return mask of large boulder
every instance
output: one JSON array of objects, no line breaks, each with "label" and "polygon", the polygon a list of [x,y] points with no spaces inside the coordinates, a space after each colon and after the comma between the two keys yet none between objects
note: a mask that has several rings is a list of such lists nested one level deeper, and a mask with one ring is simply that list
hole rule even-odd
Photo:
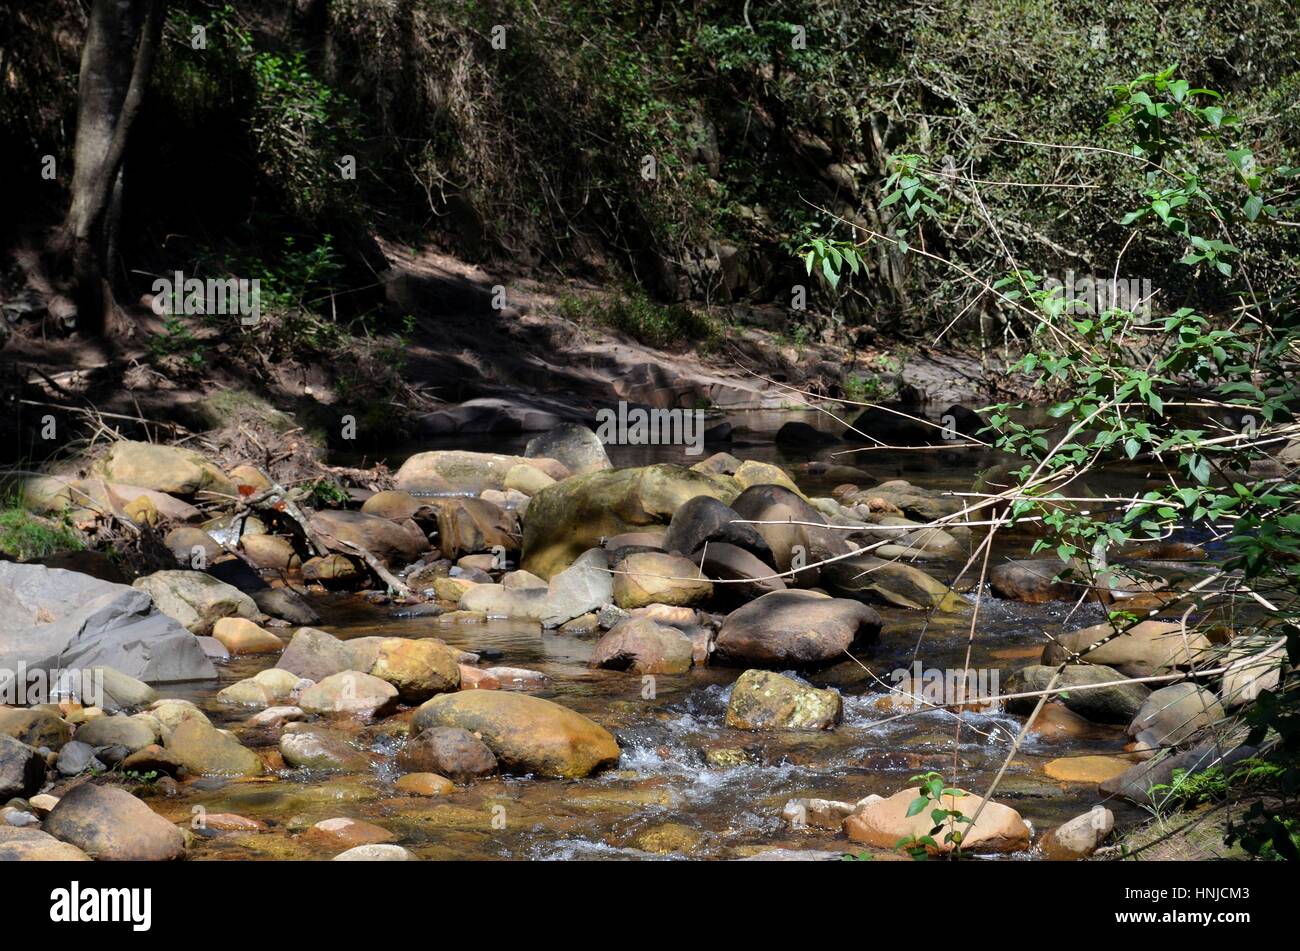
[{"label": "large boulder", "polygon": [[[896,849],[901,839],[929,836],[934,824],[931,813],[937,808],[960,812],[970,818],[984,806],[976,823],[956,823],[954,828],[962,834],[961,848],[965,852],[1013,852],[1027,849],[1030,841],[1030,829],[1017,811],[997,802],[986,802],[978,795],[947,796],[912,815],[912,803],[919,797],[917,788],[908,788],[889,797],[866,802],[844,821],[844,829],[850,840],[883,849]],[[947,825],[933,836],[936,846],[926,851],[949,852],[956,846],[943,840],[950,829]]]},{"label": "large boulder", "polygon": [[674,513],[661,543],[664,551],[691,555],[705,545],[721,542],[743,549],[769,564],[773,563],[772,551],[765,539],[753,525],[747,524],[735,510],[713,497],[702,495],[688,501]]},{"label": "large boulder", "polygon": [[998,598],[1036,604],[1056,601],[1077,599],[1081,591],[1079,585],[1071,582],[1067,576],[1071,574],[1069,566],[1054,558],[1043,559],[1009,560],[995,565],[989,572],[991,592]]},{"label": "large boulder", "polygon": [[237,486],[217,466],[195,451],[173,446],[119,440],[93,467],[93,471],[111,482],[123,483],[174,495],[208,495],[232,500],[238,498]]},{"label": "large boulder", "polygon": [[448,498],[435,500],[437,515],[439,548],[447,558],[456,559],[467,554],[492,551],[499,548],[504,551],[517,551],[519,547],[518,524],[513,514],[490,502],[474,498]]},{"label": "large boulder", "polygon": [[47,833],[34,828],[17,828],[0,825],[0,862],[13,861],[91,861],[91,857],[73,845],[60,841]]},{"label": "large boulder", "polygon": [[934,491],[916,486],[904,480],[891,480],[865,490],[850,498],[854,502],[880,499],[892,505],[908,517],[923,523],[930,523],[959,512],[969,504],[965,499],[943,496]]},{"label": "large boulder", "polygon": [[918,610],[936,609],[945,612],[957,612],[968,608],[969,604],[950,587],[920,569],[905,563],[859,554],[835,562],[824,569],[824,582],[828,590],[838,595]]},{"label": "large boulder", "polygon": [[261,775],[265,769],[257,754],[241,745],[234,737],[217,729],[204,719],[197,717],[188,717],[181,720],[166,739],[165,747],[187,770],[197,775],[236,777]]},{"label": "large boulder", "polygon": [[394,476],[395,488],[416,494],[438,493],[451,491],[466,492],[476,495],[487,489],[503,490],[506,475],[515,465],[526,464],[534,466],[557,480],[564,480],[569,474],[567,467],[552,458],[534,458],[456,450],[441,450],[415,454],[407,459]]},{"label": "large boulder", "polygon": [[588,549],[600,547],[602,538],[639,530],[648,525],[666,524],[680,507],[698,495],[708,495],[728,503],[738,494],[732,480],[674,465],[663,464],[637,468],[599,471],[569,478],[541,490],[530,502],[524,529],[522,567],[545,579],[550,579]]},{"label": "large boulder", "polygon": [[525,458],[547,457],[556,460],[565,466],[572,475],[583,475],[591,472],[611,469],[611,464],[602,442],[596,433],[586,427],[571,423],[562,423],[529,441],[525,449]]},{"label": "large boulder", "polygon": [[909,447],[943,444],[944,428],[920,419],[914,408],[897,403],[871,406],[858,415],[843,435],[844,440],[891,447]]},{"label": "large boulder", "polygon": [[842,698],[837,691],[814,688],[771,671],[750,670],[742,674],[733,687],[726,714],[726,725],[734,729],[747,730],[828,730],[840,723],[843,716]]},{"label": "large boulder", "polygon": [[458,654],[439,640],[430,638],[422,639],[386,638],[379,643],[376,660],[370,670],[371,675],[393,685],[404,702],[419,703],[438,693],[456,690],[460,688],[460,674],[458,664]]},{"label": "large boulder", "polygon": [[0,801],[7,801],[12,798],[26,798],[39,791],[45,779],[46,765],[44,758],[36,749],[8,736],[0,735]]},{"label": "large boulder", "polygon": [[398,703],[398,689],[387,682],[369,674],[354,670],[347,670],[327,677],[302,692],[298,704],[306,712],[321,715],[355,716],[364,718],[381,717],[394,711]]},{"label": "large boulder", "polygon": [[[553,576],[546,588],[545,606],[540,620],[544,627],[554,628],[590,612],[598,611],[614,601],[614,575],[610,572],[607,553],[601,549],[592,549],[582,554],[568,567]],[[517,572],[514,574],[535,577],[526,572]]]},{"label": "large boulder", "polygon": [[844,555],[852,550],[844,531],[829,527],[826,519],[813,505],[790,489],[778,485],[762,484],[749,487],[732,502],[731,507],[742,518],[754,522],[752,526],[765,540],[772,554],[773,563],[782,573],[797,569],[786,581],[793,586],[810,587],[819,584],[824,568],[815,565],[827,559]]},{"label": "large boulder", "polygon": [[1086,662],[1143,672],[1189,667],[1210,661],[1214,647],[1204,633],[1195,629],[1187,629],[1179,622],[1144,620],[1118,635],[1108,622],[1060,635],[1043,649],[1042,664],[1055,666],[1072,654],[1079,653],[1092,645],[1109,638],[1105,643],[1083,655]]},{"label": "large boulder", "polygon": [[1226,712],[1214,693],[1193,683],[1178,683],[1151,691],[1128,727],[1128,732],[1142,748],[1151,749],[1180,745],[1193,737],[1198,731],[1223,719]]},{"label": "large boulder", "polygon": [[300,677],[319,682],[329,676],[353,669],[353,649],[345,642],[324,631],[309,627],[301,627],[296,631],[275,667],[294,673]]},{"label": "large boulder", "polygon": [[94,747],[120,746],[133,753],[155,743],[158,738],[154,730],[146,720],[130,716],[118,715],[101,717],[91,720],[79,727],[76,733],[76,740]]},{"label": "large boulder", "polygon": [[70,739],[71,729],[67,722],[48,709],[36,708],[10,708],[0,706],[0,736],[7,736],[33,747],[44,747],[57,750]]},{"label": "large boulder", "polygon": [[404,564],[416,560],[429,549],[428,539],[415,523],[409,519],[398,522],[380,516],[352,510],[320,510],[310,518],[310,526],[328,545],[337,546],[344,555],[356,553],[348,545],[367,551],[381,561],[392,564]]},{"label": "large boulder", "polygon": [[217,674],[194,636],[169,616],[156,609],[148,593],[131,587],[105,582],[81,573],[0,561],[0,670],[15,670],[24,664],[28,671],[106,667],[149,683],[212,679]]},{"label": "large boulder", "polygon": [[724,621],[717,635],[714,658],[717,662],[737,666],[758,666],[782,669],[820,667],[846,659],[846,653],[875,639],[881,630],[881,619],[874,609],[855,600],[832,598],[815,592],[790,590],[770,593],[732,612]]},{"label": "large boulder", "polygon": [[234,616],[255,620],[261,615],[253,599],[233,586],[221,581],[202,571],[176,569],[161,571],[136,579],[132,586],[147,593],[160,611],[177,621],[194,634],[205,635],[210,634],[215,623],[220,618]]},{"label": "large boulder", "polygon": [[46,818],[43,829],[56,838],[74,846],[93,859],[113,861],[162,861],[178,859],[185,853],[185,839],[179,828],[154,812],[143,802],[119,788],[84,783],[66,792]]},{"label": "large boulder", "polygon": [[[1069,709],[1093,722],[1126,724],[1132,721],[1151,691],[1140,683],[1123,683],[1125,676],[1113,668],[1100,665],[1071,665],[1064,668],[1054,688],[1063,692],[1059,696]],[[1006,694],[1046,690],[1057,668],[1034,664],[1013,674],[1002,691]],[[1008,712],[1027,714],[1037,704],[1038,697],[1007,700]]]},{"label": "large boulder", "polygon": [[102,513],[112,513],[119,516],[128,515],[128,508],[134,511],[153,511],[160,518],[174,522],[196,522],[203,518],[202,510],[172,495],[142,486],[110,481],[95,477],[78,480],[63,480],[58,477],[49,477],[55,485],[62,485],[62,492],[46,502],[58,511],[83,508]]},{"label": "large boulder", "polygon": [[668,674],[683,673],[691,668],[693,660],[693,647],[691,639],[677,629],[660,625],[648,619],[629,619],[614,626],[597,643],[588,664],[593,667],[647,674]]},{"label": "large boulder", "polygon": [[300,724],[292,724],[280,738],[279,749],[285,762],[290,766],[321,772],[366,772],[370,767],[370,759],[365,753],[351,745],[345,736],[339,733],[314,727],[295,729]]},{"label": "large boulder", "polygon": [[409,739],[398,755],[398,766],[409,772],[432,773],[447,777],[456,782],[464,782],[496,773],[498,766],[497,759],[490,748],[475,735],[460,727],[441,726],[425,729]]},{"label": "large boulder", "polygon": [[694,606],[706,602],[713,594],[713,586],[701,573],[699,567],[684,556],[662,552],[636,552],[628,555],[613,568],[613,599],[620,608],[629,610],[653,604],[664,604],[680,606]]},{"label": "large boulder", "polygon": [[693,556],[693,561],[698,564],[703,574],[714,583],[714,596],[718,602],[732,606],[747,602],[772,592],[786,590],[786,584],[773,568],[745,549],[722,542],[711,542]]},{"label": "large boulder", "polygon": [[618,744],[612,734],[585,716],[553,702],[521,693],[502,691],[469,691],[435,697],[417,709],[414,724],[421,729],[439,726],[460,727],[480,737],[493,752],[504,770],[558,778],[579,778],[617,763],[620,755]]}]

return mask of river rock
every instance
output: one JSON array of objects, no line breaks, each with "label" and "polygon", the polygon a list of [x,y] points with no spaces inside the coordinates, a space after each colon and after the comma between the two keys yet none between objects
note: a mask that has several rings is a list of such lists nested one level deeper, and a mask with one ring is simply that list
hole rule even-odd
[{"label": "river rock", "polygon": [[232,684],[217,693],[216,698],[221,703],[258,709],[262,709],[294,699],[295,695],[313,683],[281,668],[270,668],[259,672],[253,677]]},{"label": "river rock", "polygon": [[1105,623],[1063,634],[1044,648],[1042,663],[1049,666],[1057,665],[1072,653],[1077,653],[1108,637],[1112,639],[1084,655],[1088,662],[1144,673],[1203,664],[1211,660],[1213,646],[1204,633],[1194,629],[1185,630],[1181,623],[1152,620],[1144,620],[1116,637],[1114,627]]},{"label": "river rock", "polygon": [[305,581],[318,583],[331,590],[349,588],[359,585],[365,577],[360,559],[337,553],[309,558],[302,565],[302,576]]},{"label": "river rock", "polygon": [[530,440],[525,449],[525,457],[548,457],[556,460],[565,466],[572,475],[584,475],[591,472],[611,469],[611,464],[603,444],[597,434],[586,427],[571,423],[562,423],[549,431]]},{"label": "river rock", "polygon": [[823,574],[827,589],[838,595],[919,610],[936,609],[945,612],[954,613],[967,609],[970,605],[947,585],[911,565],[867,555],[855,555],[827,566]]},{"label": "river rock", "polygon": [[559,778],[579,778],[618,762],[620,750],[612,734],[585,716],[553,702],[520,693],[503,691],[469,691],[435,697],[418,708],[414,722],[421,729],[437,726],[458,726],[478,735],[496,756],[503,770]]},{"label": "river rock", "polygon": [[789,585],[800,587],[812,587],[819,583],[824,569],[816,565],[826,559],[847,554],[851,549],[844,532],[829,527],[826,518],[809,502],[793,491],[778,485],[764,484],[750,487],[734,500],[732,507],[737,514],[756,523],[752,527],[763,537],[772,553],[775,566],[782,572],[807,565],[785,580]]},{"label": "river rock", "polygon": [[542,589],[510,588],[497,584],[474,584],[466,589],[459,599],[458,606],[461,610],[482,612],[489,617],[507,618],[540,622],[548,613],[548,592]]},{"label": "river rock", "polygon": [[[370,769],[370,760],[368,756],[351,745],[343,735],[332,731],[309,728],[301,731],[286,732],[280,737],[279,750],[287,765],[323,772],[364,772]],[[292,724],[291,728],[302,724]]]},{"label": "river rock", "polygon": [[76,739],[93,747],[121,746],[133,753],[156,742],[158,738],[148,724],[134,717],[123,716],[98,717],[79,727],[76,733]]},{"label": "river rock", "polygon": [[37,708],[10,708],[0,707],[0,736],[8,736],[35,748],[45,747],[57,751],[71,738],[71,729],[67,722],[47,709]]},{"label": "river rock", "polygon": [[[568,567],[553,576],[548,585],[541,622],[545,628],[557,627],[590,612],[599,611],[614,601],[614,575],[610,572],[607,553],[600,549],[591,549],[581,555]],[[515,572],[533,577],[527,572]]]},{"label": "river rock", "polygon": [[[879,848],[893,850],[903,838],[928,836],[933,825],[931,812],[940,805],[932,804],[915,815],[907,815],[912,803],[918,796],[917,788],[908,788],[885,798],[866,803],[844,821],[844,830],[850,840]],[[1016,810],[997,802],[989,802],[984,807],[977,822],[958,824],[957,829],[962,832],[962,850],[969,853],[1022,851],[1029,847],[1030,829]],[[942,798],[942,808],[961,812],[971,818],[985,801],[977,795],[968,794],[960,797],[950,795]],[[934,836],[937,845],[928,851],[949,852],[955,847],[943,839],[949,830],[946,826]]]},{"label": "river rock", "polygon": [[400,522],[414,517],[419,513],[428,512],[429,505],[427,501],[416,499],[409,492],[394,490],[384,490],[376,493],[368,498],[361,506],[360,511],[366,514],[374,515]]},{"label": "river rock", "polygon": [[176,826],[154,812],[140,800],[119,788],[83,783],[65,793],[45,821],[44,830],[56,838],[74,846],[93,859],[115,861],[166,861],[181,858],[185,850],[184,836]]},{"label": "river rock", "polygon": [[817,689],[771,671],[749,670],[742,674],[733,687],[726,714],[726,725],[734,729],[749,730],[830,730],[841,722],[843,714],[842,698],[837,691]]},{"label": "river rock", "polygon": [[394,686],[403,702],[419,703],[438,693],[460,689],[460,676],[456,652],[437,639],[420,639],[386,638],[379,645],[376,659],[369,674]]},{"label": "river rock", "polygon": [[165,748],[181,762],[189,772],[199,775],[224,776],[231,777],[261,775],[264,771],[262,761],[254,752],[244,747],[233,737],[218,730],[205,720],[192,717],[182,720],[165,740]]},{"label": "river rock", "polygon": [[309,627],[301,627],[295,633],[275,666],[304,678],[319,682],[332,675],[352,669],[352,652],[343,641],[323,631]]},{"label": "river rock", "polygon": [[284,643],[275,635],[244,618],[225,617],[219,619],[214,623],[212,636],[218,641],[233,655],[271,653],[278,652],[284,649]]},{"label": "river rock", "polygon": [[136,579],[132,586],[149,594],[160,611],[173,618],[193,633],[203,635],[210,634],[216,621],[223,617],[236,616],[254,620],[261,615],[254,601],[240,590],[201,571],[181,570],[164,570]]},{"label": "river rock", "polygon": [[343,715],[367,718],[385,716],[395,710],[398,702],[398,691],[393,685],[369,674],[353,670],[348,670],[327,677],[304,691],[299,698],[299,706],[306,712],[321,715]]},{"label": "river rock", "polygon": [[437,513],[439,548],[445,556],[454,559],[466,554],[499,550],[507,552],[517,551],[519,547],[518,527],[516,518],[503,508],[482,499],[470,498],[434,499]]},{"label": "river rock", "polygon": [[525,464],[519,464],[512,467],[507,473],[504,480],[505,491],[516,490],[530,497],[550,485],[555,483],[555,479],[533,466]]},{"label": "river rock", "polygon": [[734,607],[773,592],[786,590],[785,582],[773,568],[745,549],[722,542],[711,542],[694,555],[693,560],[714,584],[714,595],[718,602]]},{"label": "river rock", "polygon": [[637,468],[599,471],[569,478],[539,492],[530,503],[524,529],[522,567],[547,580],[572,563],[584,551],[601,546],[601,539],[658,524],[667,524],[676,510],[695,496],[708,495],[729,503],[738,492],[734,482],[725,477],[715,476],[674,465],[664,464]]},{"label": "river rock", "polygon": [[506,475],[515,465],[526,464],[534,466],[557,480],[564,480],[569,474],[568,468],[554,459],[538,457],[529,459],[525,457],[455,450],[440,450],[415,454],[407,459],[399,469],[394,478],[396,488],[418,495],[424,493],[454,491],[471,493],[477,495],[486,489],[503,490]]},{"label": "river rock", "polygon": [[399,845],[380,843],[373,843],[355,846],[335,856],[332,861],[364,861],[368,862],[383,861],[416,861],[415,855]]},{"label": "river rock", "polygon": [[942,445],[944,428],[922,420],[915,408],[894,402],[867,407],[850,425],[842,437],[847,441],[894,447],[907,447],[933,445]]},{"label": "river rock", "polygon": [[916,486],[904,480],[893,480],[875,485],[859,495],[877,499],[882,499],[896,507],[908,517],[927,524],[962,511],[969,503],[959,498],[943,496],[936,492]]},{"label": "river rock", "polygon": [[[1055,688],[1066,692],[1057,695],[1070,709],[1092,722],[1125,724],[1131,721],[1145,701],[1150,692],[1143,684],[1125,683],[1091,689],[1071,689],[1083,686],[1125,680],[1124,676],[1118,671],[1102,665],[1072,665],[1065,667]],[[1007,694],[1042,690],[1046,689],[1056,668],[1038,665],[1021,669],[1012,675],[1001,692]],[[1007,711],[1015,713],[1029,713],[1036,704],[1038,697],[1007,700]]]},{"label": "river rock", "polygon": [[1034,604],[1077,599],[1082,589],[1065,577],[1071,574],[1070,567],[1057,559],[1011,560],[997,564],[989,572],[990,587],[994,596],[1005,599]]},{"label": "river rock", "polygon": [[473,734],[459,727],[435,726],[421,731],[409,739],[398,755],[398,765],[403,769],[415,773],[434,773],[462,783],[495,773],[498,767],[497,759],[490,748]]},{"label": "river rock", "polygon": [[1200,730],[1225,718],[1225,711],[1214,693],[1193,683],[1177,683],[1154,691],[1149,694],[1128,727],[1128,732],[1143,749],[1155,749],[1183,744]]},{"label": "river rock", "polygon": [[250,594],[263,613],[296,625],[310,625],[319,623],[320,617],[303,596],[287,587],[261,589]]},{"label": "river rock", "polygon": [[808,423],[793,420],[785,423],[780,427],[774,437],[775,444],[802,447],[810,447],[834,444],[840,440],[834,433],[819,429]]},{"label": "river rock", "polygon": [[673,674],[686,672],[692,667],[693,647],[690,638],[673,628],[662,626],[646,619],[630,619],[619,624],[602,636],[596,645],[588,665],[593,667],[647,674]]},{"label": "river rock", "polygon": [[103,581],[82,573],[0,561],[0,660],[0,670],[16,670],[23,664],[28,671],[79,668],[110,669],[153,683],[215,678],[215,670],[190,632],[155,607],[147,592]]},{"label": "river rock", "polygon": [[715,643],[715,658],[721,663],[735,666],[752,665],[779,668],[815,668],[846,659],[846,651],[864,646],[878,637],[882,621],[874,610],[858,601],[833,598],[813,592],[790,590],[768,594],[732,612],[723,622]]},{"label": "river rock", "polygon": [[390,843],[398,836],[380,826],[361,820],[344,817],[338,817],[319,821],[305,833],[304,838],[320,846],[350,849],[357,846]]},{"label": "river rock", "polygon": [[613,593],[615,603],[626,611],[652,604],[663,604],[689,606],[701,604],[710,598],[714,589],[710,581],[701,577],[699,567],[684,556],[658,552],[640,552],[630,554],[614,566]]},{"label": "river rock", "polygon": [[238,498],[237,486],[220,469],[197,452],[174,446],[120,440],[93,466],[92,471],[112,482],[123,483],[173,495],[218,497],[228,501]]},{"label": "river rock", "polygon": [[1059,861],[1084,859],[1092,855],[1114,828],[1114,817],[1112,811],[1098,804],[1088,812],[1080,815],[1050,831],[1039,841],[1044,859]]},{"label": "river rock", "polygon": [[741,515],[724,503],[710,496],[702,495],[688,501],[675,512],[661,541],[662,550],[691,556],[706,544],[724,543],[743,549],[769,565],[774,564],[772,552],[767,542],[755,527],[744,522]]},{"label": "river rock", "polygon": [[302,559],[289,539],[283,536],[268,534],[244,534],[240,540],[240,547],[244,553],[258,568],[280,571],[285,571],[301,567]]},{"label": "river rock", "polygon": [[1043,765],[1044,773],[1050,778],[1062,782],[1097,784],[1120,775],[1133,765],[1132,760],[1115,756],[1095,755],[1085,755],[1056,758]]},{"label": "river rock", "polygon": [[182,526],[171,530],[164,538],[164,544],[172,553],[178,565],[187,568],[200,568],[212,563],[224,554],[224,549],[203,529],[190,526]]},{"label": "river rock", "polygon": [[37,750],[9,736],[0,736],[0,803],[16,797],[26,798],[38,792],[44,783],[46,772],[46,762]]},{"label": "river rock", "polygon": [[310,518],[310,527],[332,547],[337,545],[341,554],[357,554],[348,544],[363,549],[387,564],[405,564],[416,560],[430,547],[426,536],[413,521],[396,522],[380,516],[349,510],[319,510]]},{"label": "river rock", "polygon": [[91,861],[90,857],[74,845],[62,842],[50,835],[34,828],[16,828],[0,825],[0,862],[13,861]]},{"label": "river rock", "polygon": [[73,740],[64,745],[59,752],[56,762],[56,769],[62,776],[76,776],[90,768],[99,768],[103,766],[95,759],[95,748],[88,744]]}]

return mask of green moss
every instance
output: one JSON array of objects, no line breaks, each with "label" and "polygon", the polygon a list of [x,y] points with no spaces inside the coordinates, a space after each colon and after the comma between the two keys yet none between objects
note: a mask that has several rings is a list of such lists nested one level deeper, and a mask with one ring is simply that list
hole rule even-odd
[{"label": "green moss", "polygon": [[79,535],[67,525],[37,516],[19,507],[9,507],[0,512],[0,551],[20,560],[41,559],[57,552],[82,550],[85,546]]}]

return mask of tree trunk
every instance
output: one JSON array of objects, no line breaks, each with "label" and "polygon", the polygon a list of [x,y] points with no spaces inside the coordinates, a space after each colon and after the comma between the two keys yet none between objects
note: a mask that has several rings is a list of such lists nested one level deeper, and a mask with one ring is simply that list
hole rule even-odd
[{"label": "tree trunk", "polygon": [[115,244],[116,215],[108,214],[116,189],[120,190],[120,175],[130,129],[142,103],[159,42],[164,15],[165,0],[93,0],[80,66],[77,125],[70,207],[58,241],[58,250],[65,256],[77,312],[78,330],[98,336],[106,331],[113,306],[110,253]]}]

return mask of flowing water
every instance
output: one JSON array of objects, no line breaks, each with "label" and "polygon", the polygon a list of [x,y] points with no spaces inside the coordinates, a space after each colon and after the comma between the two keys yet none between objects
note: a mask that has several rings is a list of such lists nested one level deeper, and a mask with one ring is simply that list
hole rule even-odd
[{"label": "flowing water", "polygon": [[[983,793],[1005,758],[1022,719],[1008,714],[931,711],[902,715],[876,704],[896,670],[920,661],[928,668],[963,670],[971,631],[971,613],[928,619],[923,612],[881,607],[884,626],[880,641],[859,658],[804,677],[815,686],[835,686],[845,697],[845,722],[833,732],[758,734],[727,729],[723,718],[736,669],[700,667],[680,676],[656,676],[652,697],[644,696],[641,676],[585,666],[598,635],[561,634],[527,623],[497,621],[459,626],[393,616],[394,608],[352,594],[320,596],[316,601],[322,628],[344,638],[378,634],[417,638],[429,635],[494,658],[493,663],[538,669],[548,680],[533,692],[578,710],[615,732],[624,750],[618,768],[588,779],[564,782],[512,776],[471,784],[441,798],[409,797],[395,791],[393,754],[403,740],[397,722],[349,726],[358,745],[375,752],[375,767],[367,775],[319,776],[292,770],[254,781],[199,780],[153,807],[179,820],[202,809],[267,821],[271,832],[199,837],[191,854],[197,859],[329,857],[293,833],[318,820],[345,815],[381,824],[421,858],[651,858],[639,836],[669,822],[688,827],[677,832],[694,858],[736,858],[771,848],[861,851],[830,831],[787,829],[780,811],[789,798],[806,796],[853,801],[871,793],[892,794],[917,773],[933,767],[964,788]],[[1122,728],[1101,727],[1063,741],[1028,738],[996,793],[1039,830],[1085,811],[1098,801],[1095,785],[1054,782],[1041,771],[1044,763],[1056,757],[1119,752],[1127,739]],[[739,457],[794,465],[813,457],[857,465],[882,479],[903,478],[927,488],[967,491],[977,470],[996,460],[976,451],[884,451],[832,456],[843,448],[788,455],[774,447],[770,434],[793,413],[762,413],[745,419],[753,438],[724,447]],[[1037,661],[1046,633],[1098,623],[1104,616],[1098,605],[1025,605],[984,597],[979,607],[969,666],[1006,678],[1016,668]],[[213,702],[216,691],[275,662],[266,658],[239,658],[221,669],[219,682],[177,685],[166,693],[192,699],[251,746],[274,746],[277,735],[247,731],[239,715]],[[699,461],[678,447],[610,447],[615,466]],[[438,443],[436,447],[521,452],[523,438],[496,437]],[[1029,540],[1010,535],[994,555],[1027,551]],[[831,486],[798,477],[808,494],[826,494]],[[925,567],[947,581],[960,565]]]}]

